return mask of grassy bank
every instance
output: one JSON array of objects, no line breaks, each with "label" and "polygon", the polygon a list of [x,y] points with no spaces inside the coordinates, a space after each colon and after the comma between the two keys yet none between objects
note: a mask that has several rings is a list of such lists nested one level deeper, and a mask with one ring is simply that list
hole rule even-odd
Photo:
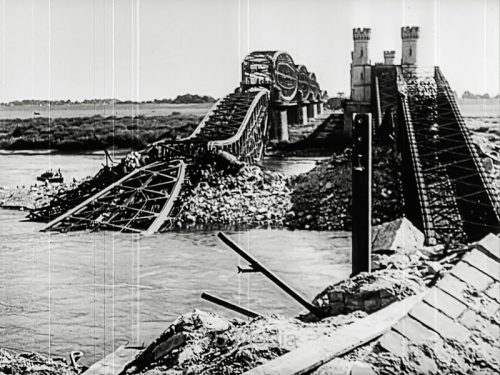
[{"label": "grassy bank", "polygon": [[109,117],[96,116],[88,117],[60,118],[51,119],[45,118],[17,119],[0,119],[0,148],[12,150],[29,149],[56,149],[60,151],[73,151],[96,150],[108,147],[140,149],[146,145],[159,139],[181,137],[189,135],[195,128],[201,120],[201,115],[173,113],[167,116]]}]

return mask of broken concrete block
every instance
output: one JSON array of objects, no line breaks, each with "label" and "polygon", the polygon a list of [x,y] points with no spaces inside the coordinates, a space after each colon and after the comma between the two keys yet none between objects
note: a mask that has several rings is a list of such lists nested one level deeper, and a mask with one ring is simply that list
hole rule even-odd
[{"label": "broken concrete block", "polygon": [[393,252],[410,253],[423,247],[425,238],[422,232],[415,227],[407,218],[402,218],[373,227],[372,232],[372,252],[384,252],[389,251]]}]

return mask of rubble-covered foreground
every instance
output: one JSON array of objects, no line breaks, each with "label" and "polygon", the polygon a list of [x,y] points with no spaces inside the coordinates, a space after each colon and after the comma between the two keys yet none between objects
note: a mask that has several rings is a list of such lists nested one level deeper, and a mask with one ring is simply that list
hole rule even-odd
[{"label": "rubble-covered foreground", "polygon": [[[435,290],[447,277],[469,279],[461,274],[464,260],[470,262],[471,250],[467,248],[446,249],[442,246],[424,247],[421,233],[406,218],[375,227],[373,235],[373,255],[375,272],[362,274],[326,287],[312,302],[330,315],[321,319],[310,314],[294,318],[274,315],[245,320],[235,318],[228,320],[211,313],[198,310],[179,316],[165,331],[126,366],[122,374],[172,375],[191,374],[240,374],[303,346],[314,345],[308,342],[327,337],[335,339],[337,329],[356,323],[370,314],[413,295],[419,294],[431,287]],[[492,302],[485,299],[497,298],[492,290],[498,290],[499,281],[486,279],[476,270],[469,282],[482,286],[488,295],[471,287],[465,288],[457,298],[464,298],[466,303],[453,302],[450,312],[454,315],[456,307],[464,310],[462,324],[471,335],[472,341],[444,339],[431,335],[434,341],[429,344],[416,344],[409,357],[404,357],[406,348],[387,339],[385,333],[381,339],[365,343],[319,368],[314,374],[399,374],[446,373],[445,368],[453,369],[452,373],[466,374],[479,370],[483,374],[495,373],[498,364],[494,359],[495,350],[500,353],[497,336],[500,331],[499,309],[491,310]],[[11,355],[7,360],[0,356],[0,373],[22,374],[21,369],[40,365],[42,375],[48,365],[54,366],[52,374],[72,374],[70,367],[58,362],[57,366],[35,354],[25,355]],[[447,302],[429,294],[421,303],[428,308],[429,304]],[[451,327],[449,317],[443,324],[443,330]],[[411,326],[400,320],[403,330]],[[414,332],[419,339],[423,327]],[[498,245],[498,237],[492,235],[494,244]],[[25,364],[27,358],[34,358],[33,363]],[[395,349],[403,353],[402,357],[394,354]],[[476,256],[483,257],[479,251],[472,250]],[[430,315],[430,325],[434,324],[434,315]],[[435,369],[429,373],[422,370],[429,368]],[[484,342],[489,345],[485,354]],[[499,279],[499,273],[490,277]],[[479,267],[488,266],[481,261]]]},{"label": "rubble-covered foreground", "polygon": [[[313,323],[305,323],[297,319],[274,315],[245,321],[239,319],[225,320],[212,313],[196,310],[180,317],[128,367],[127,374],[168,375],[193,374],[239,374],[284,354],[309,341],[314,340],[325,335],[331,336],[338,327],[349,324],[367,315],[361,311],[349,315],[332,317]],[[175,342],[183,342],[181,346],[168,352],[161,358],[155,361],[151,361],[155,354],[159,353],[162,344],[175,338]]]},{"label": "rubble-covered foreground", "polygon": [[64,359],[52,358],[36,353],[20,353],[14,352],[0,348],[0,374],[21,375],[50,375],[54,374],[63,375],[73,375],[77,374],[73,366],[68,365]]}]

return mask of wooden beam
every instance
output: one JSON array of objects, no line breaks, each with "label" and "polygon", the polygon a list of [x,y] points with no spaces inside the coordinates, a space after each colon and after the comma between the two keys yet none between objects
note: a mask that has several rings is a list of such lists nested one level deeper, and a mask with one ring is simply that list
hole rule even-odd
[{"label": "wooden beam", "polygon": [[406,316],[413,306],[420,301],[425,296],[426,292],[419,295],[410,297],[402,301],[396,302],[383,309],[376,312],[356,322],[341,328],[333,332],[331,337],[323,337],[317,340],[305,343],[298,348],[284,355],[244,373],[246,375],[297,375],[306,374],[331,360],[356,348],[382,335],[401,319]]}]

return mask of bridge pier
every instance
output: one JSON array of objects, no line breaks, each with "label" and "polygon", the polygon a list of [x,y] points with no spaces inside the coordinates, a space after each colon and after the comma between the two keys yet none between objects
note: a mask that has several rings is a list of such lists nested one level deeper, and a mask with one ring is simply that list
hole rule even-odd
[{"label": "bridge pier", "polygon": [[303,125],[307,125],[308,121],[308,105],[306,104],[300,104],[298,108],[299,108],[300,114],[300,124]]},{"label": "bridge pier", "polygon": [[281,143],[282,142],[289,142],[288,121],[288,114],[290,107],[276,107],[271,109],[271,121],[270,128],[269,132],[270,140]]},{"label": "bridge pier", "polygon": [[308,106],[308,117],[309,119],[313,119],[317,117],[317,108],[316,103],[309,103]]},{"label": "bridge pier", "polygon": [[287,115],[287,120],[289,124],[299,124],[300,122],[300,118],[299,107],[300,106],[296,105],[288,108]]},{"label": "bridge pier", "polygon": [[324,110],[323,106],[323,102],[321,101],[316,104],[317,111],[317,115],[319,115],[323,114]]},{"label": "bridge pier", "polygon": [[278,142],[289,142],[288,121],[287,110],[286,108],[284,109],[280,109],[278,112]]}]

